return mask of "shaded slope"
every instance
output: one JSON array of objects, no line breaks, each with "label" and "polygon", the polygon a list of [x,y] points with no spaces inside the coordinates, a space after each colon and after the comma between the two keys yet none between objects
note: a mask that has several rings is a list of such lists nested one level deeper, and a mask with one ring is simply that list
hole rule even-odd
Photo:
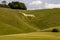
[{"label": "shaded slope", "polygon": [[[17,10],[11,10],[11,9],[0,9],[0,21],[1,21],[1,23],[5,23],[0,25],[0,27],[1,29],[0,29],[1,31],[0,31],[1,35],[3,33],[3,34],[12,34],[12,33],[25,33],[26,32],[38,31],[32,27],[32,26],[26,23],[17,15],[18,14],[18,11]],[[1,25],[3,25],[3,29]],[[7,24],[7,25],[4,25]],[[5,11],[3,12],[3,11]],[[15,29],[15,28],[17,28]],[[6,27],[6,28],[5,27]],[[9,28],[10,27],[10,28]],[[5,30],[4,30],[5,29]]]}]

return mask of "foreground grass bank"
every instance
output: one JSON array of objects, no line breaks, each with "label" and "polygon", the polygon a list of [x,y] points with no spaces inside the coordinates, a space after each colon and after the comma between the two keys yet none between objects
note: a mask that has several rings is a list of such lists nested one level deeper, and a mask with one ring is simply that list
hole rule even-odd
[{"label": "foreground grass bank", "polygon": [[6,35],[0,36],[0,40],[60,40],[60,33],[58,32],[59,33],[54,32],[56,33],[50,32],[33,32],[33,33],[21,34],[8,35]]}]

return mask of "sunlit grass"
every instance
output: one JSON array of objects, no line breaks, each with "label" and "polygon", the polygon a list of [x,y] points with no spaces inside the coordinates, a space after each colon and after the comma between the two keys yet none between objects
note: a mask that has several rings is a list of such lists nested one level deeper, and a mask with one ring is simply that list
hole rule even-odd
[{"label": "sunlit grass", "polygon": [[1,36],[0,35],[0,40],[60,40],[60,33],[58,32],[59,33],[47,32],[33,32],[33,33],[21,34],[8,35],[3,36],[5,35]]}]

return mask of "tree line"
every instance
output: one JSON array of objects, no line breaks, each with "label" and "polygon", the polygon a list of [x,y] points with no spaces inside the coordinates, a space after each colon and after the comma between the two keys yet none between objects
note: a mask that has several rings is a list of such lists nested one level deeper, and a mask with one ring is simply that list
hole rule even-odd
[{"label": "tree line", "polygon": [[27,10],[26,5],[24,3],[16,1],[17,2],[10,2],[7,4],[6,5],[6,1],[2,1],[2,4],[0,4],[0,7],[8,8],[15,9],[26,10]]}]

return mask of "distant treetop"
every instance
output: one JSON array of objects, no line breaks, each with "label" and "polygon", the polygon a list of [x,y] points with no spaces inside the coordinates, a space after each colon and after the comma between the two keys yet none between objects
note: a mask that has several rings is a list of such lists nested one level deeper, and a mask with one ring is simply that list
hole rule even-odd
[{"label": "distant treetop", "polygon": [[9,7],[13,9],[18,9],[27,10],[27,9],[24,3],[20,2],[12,2],[8,4]]},{"label": "distant treetop", "polygon": [[14,9],[26,10],[27,10],[27,8],[25,4],[21,2],[15,1],[17,2],[11,2],[7,4],[9,5],[7,5],[5,0],[1,2],[3,3],[1,5],[0,3],[0,7],[2,7]]}]

